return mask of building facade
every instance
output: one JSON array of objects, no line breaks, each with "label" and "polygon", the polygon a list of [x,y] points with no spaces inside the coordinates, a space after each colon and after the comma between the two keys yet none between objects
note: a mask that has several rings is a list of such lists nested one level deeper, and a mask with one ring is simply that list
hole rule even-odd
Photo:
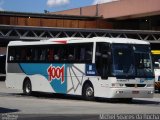
[{"label": "building facade", "polygon": [[101,16],[107,22],[111,22],[113,25],[112,29],[128,29],[147,30],[160,30],[160,9],[159,4],[160,6],[160,0],[119,0],[111,2],[89,6],[78,8],[63,11],[53,12],[50,14],[72,15],[87,16]]}]

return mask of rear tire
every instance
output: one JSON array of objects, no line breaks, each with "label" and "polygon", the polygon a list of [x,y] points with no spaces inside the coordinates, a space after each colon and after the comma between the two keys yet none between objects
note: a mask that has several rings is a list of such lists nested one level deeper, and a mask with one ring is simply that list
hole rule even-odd
[{"label": "rear tire", "polygon": [[94,100],[94,91],[93,86],[89,84],[85,84],[85,86],[84,86],[82,94],[85,100]]},{"label": "rear tire", "polygon": [[23,88],[23,92],[24,94],[29,96],[30,95],[32,94],[32,86],[30,80],[26,80],[24,83]]}]

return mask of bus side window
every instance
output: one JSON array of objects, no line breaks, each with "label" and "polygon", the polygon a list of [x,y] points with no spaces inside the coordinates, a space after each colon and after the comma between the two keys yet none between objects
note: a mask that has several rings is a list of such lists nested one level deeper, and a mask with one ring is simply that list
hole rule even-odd
[{"label": "bus side window", "polygon": [[55,54],[54,59],[57,61],[61,61],[62,59],[62,55],[63,53],[60,46],[57,50],[57,52]]},{"label": "bus side window", "polygon": [[87,43],[83,44],[82,43],[80,50],[80,61],[87,62],[87,63],[91,63],[92,61],[93,48],[93,44]]},{"label": "bus side window", "polygon": [[9,48],[9,52],[7,53],[9,53],[8,57],[9,55],[8,60],[8,61],[13,62],[11,61],[15,61],[16,54],[15,53],[15,48]]},{"label": "bus side window", "polygon": [[67,57],[68,61],[73,62],[75,59],[75,44],[70,44],[68,47],[68,54],[67,52],[68,59]]},{"label": "bus side window", "polygon": [[26,49],[24,48],[22,48],[21,54],[21,58],[20,59],[24,61],[25,59],[26,61]]},{"label": "bus side window", "polygon": [[37,61],[38,59],[38,51],[37,47],[34,51],[34,61]]},{"label": "bus side window", "polygon": [[85,48],[81,48],[80,51],[80,61],[84,61],[85,57]]},{"label": "bus side window", "polygon": [[92,53],[92,47],[90,46],[86,48],[85,51],[85,60],[89,62],[93,61],[92,60],[92,55],[93,51]]},{"label": "bus side window", "polygon": [[26,55],[26,59],[27,61],[31,61],[32,57],[32,49],[31,48],[27,48]]},{"label": "bus side window", "polygon": [[53,61],[54,56],[54,52],[53,49],[50,48],[48,51],[48,61]]},{"label": "bus side window", "polygon": [[40,59],[41,61],[45,61],[46,57],[46,49],[42,49],[40,53]]},{"label": "bus side window", "polygon": [[20,51],[21,53],[20,49],[14,49],[16,50],[15,55],[16,55],[15,58],[16,56],[15,60],[18,61],[20,60],[20,55],[21,55]]},{"label": "bus side window", "polygon": [[66,46],[62,46],[64,47],[61,47],[61,60],[62,62],[66,62],[68,59],[68,54],[67,53],[68,51]]},{"label": "bus side window", "polygon": [[109,49],[109,44],[105,43],[97,43],[96,50],[96,52],[95,57],[96,57],[95,61],[97,72],[101,77],[103,79],[107,79],[108,78],[109,70],[109,64],[108,63],[109,59],[108,61],[109,57],[109,53],[108,55]]}]

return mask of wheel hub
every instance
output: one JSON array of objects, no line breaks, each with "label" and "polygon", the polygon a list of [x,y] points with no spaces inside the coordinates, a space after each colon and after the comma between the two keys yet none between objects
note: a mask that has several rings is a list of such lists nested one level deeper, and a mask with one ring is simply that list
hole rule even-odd
[{"label": "wheel hub", "polygon": [[90,97],[93,96],[93,88],[92,87],[88,87],[86,91],[86,96]]},{"label": "wheel hub", "polygon": [[26,86],[26,92],[29,93],[30,93],[31,89],[31,87],[28,83]]}]

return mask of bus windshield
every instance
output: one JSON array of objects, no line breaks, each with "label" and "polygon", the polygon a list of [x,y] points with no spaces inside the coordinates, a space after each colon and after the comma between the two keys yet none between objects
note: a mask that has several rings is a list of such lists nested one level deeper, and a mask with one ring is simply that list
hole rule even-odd
[{"label": "bus windshield", "polygon": [[152,60],[151,61],[150,47],[146,45],[138,45],[120,44],[113,44],[112,47],[112,57],[113,55],[112,73],[113,75],[119,77],[117,76],[134,77],[153,77]]}]

